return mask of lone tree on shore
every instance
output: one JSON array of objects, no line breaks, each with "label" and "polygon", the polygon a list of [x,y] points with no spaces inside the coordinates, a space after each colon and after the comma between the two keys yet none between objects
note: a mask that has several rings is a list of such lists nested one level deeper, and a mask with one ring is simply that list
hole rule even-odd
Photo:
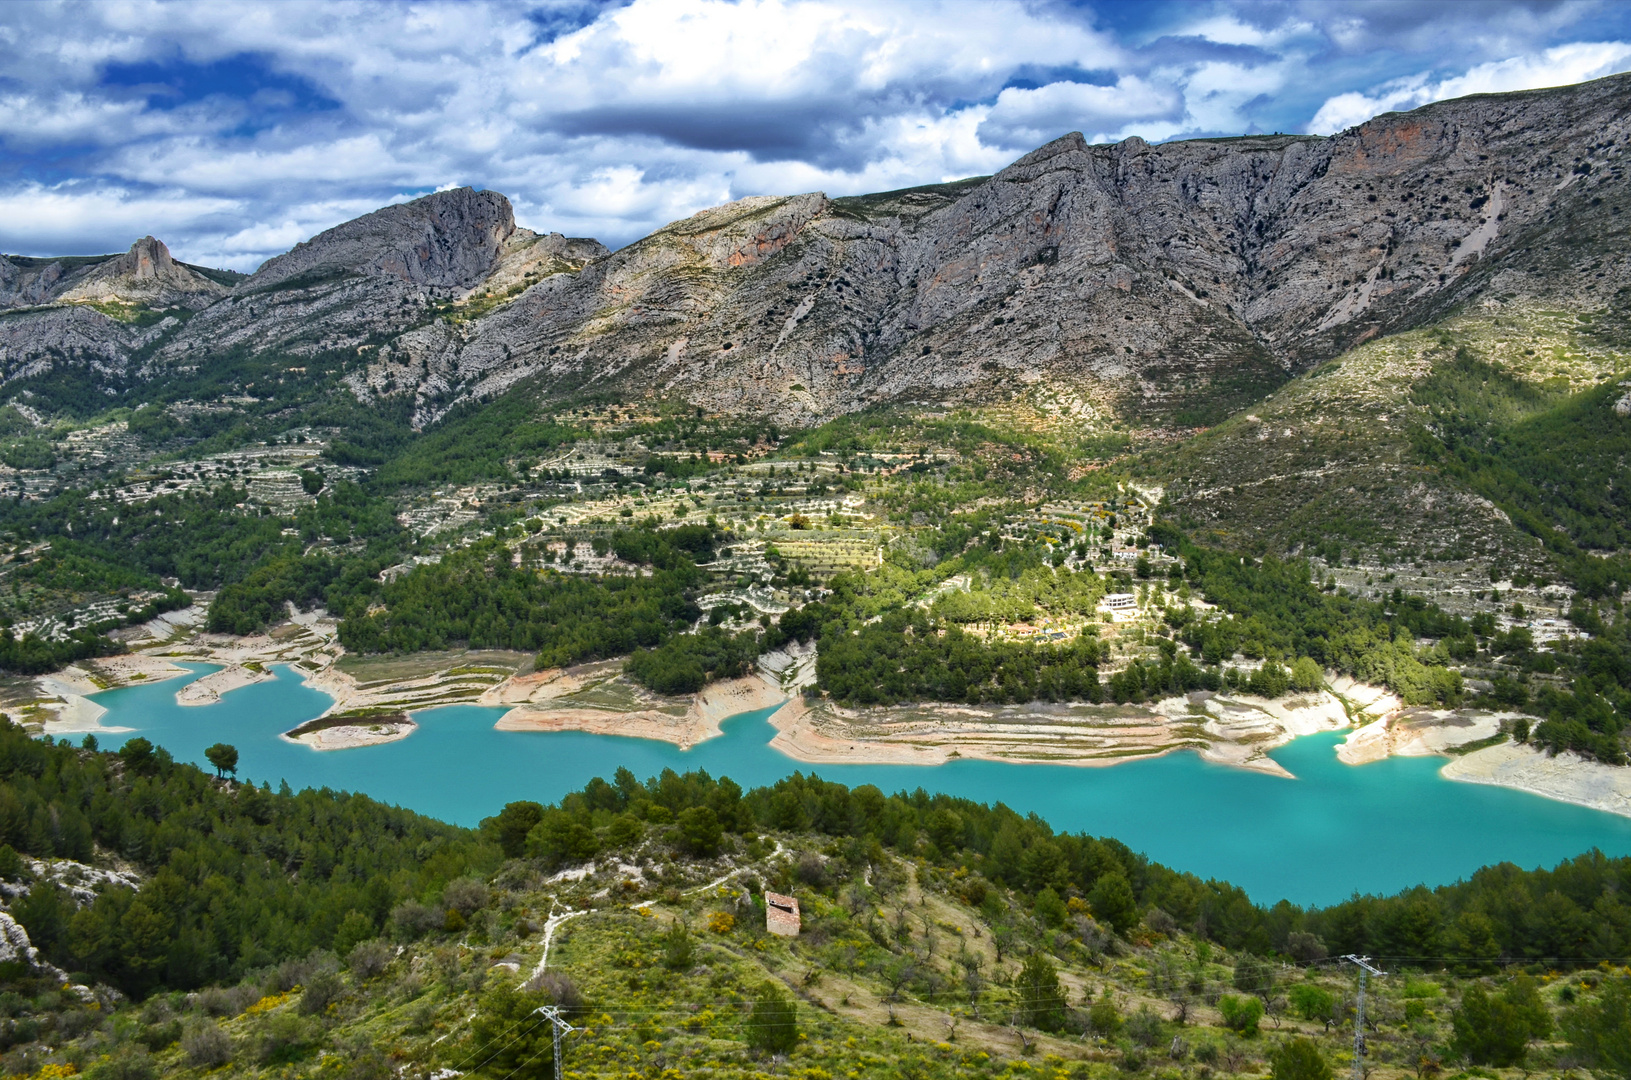
[{"label": "lone tree on shore", "polygon": [[231,773],[235,776],[239,755],[235,747],[229,744],[218,743],[211,746],[205,750],[205,755],[210,764],[216,768],[218,777]]}]

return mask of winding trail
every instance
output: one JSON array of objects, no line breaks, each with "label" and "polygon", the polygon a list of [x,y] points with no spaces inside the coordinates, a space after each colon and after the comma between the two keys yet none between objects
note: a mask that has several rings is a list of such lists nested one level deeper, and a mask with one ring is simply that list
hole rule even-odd
[{"label": "winding trail", "polygon": [[567,909],[558,914],[555,912],[556,902],[552,897],[551,913],[546,920],[544,929],[543,952],[538,964],[529,975],[517,988],[522,988],[545,973],[551,942],[556,929],[570,919],[587,913],[587,911]]}]

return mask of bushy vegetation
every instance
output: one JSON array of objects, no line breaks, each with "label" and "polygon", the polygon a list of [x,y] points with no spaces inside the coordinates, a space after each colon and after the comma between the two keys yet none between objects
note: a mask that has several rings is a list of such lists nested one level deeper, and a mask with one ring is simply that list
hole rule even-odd
[{"label": "bushy vegetation", "polygon": [[[1464,641],[1469,654],[1477,649],[1471,624],[1417,598],[1396,595],[1389,604],[1330,596],[1313,585],[1307,563],[1248,558],[1195,545],[1175,529],[1161,525],[1150,534],[1183,561],[1181,579],[1221,609],[1224,615],[1201,618],[1186,604],[1167,610],[1174,637],[1163,642],[1159,662],[1134,661],[1101,685],[1102,648],[1090,632],[1067,644],[990,642],[963,632],[960,623],[1085,613],[1107,589],[1094,573],[1037,565],[1043,545],[1037,545],[1006,574],[991,573],[997,554],[980,538],[935,569],[916,573],[888,565],[875,574],[837,576],[829,600],[805,609],[802,618],[820,625],[819,684],[842,702],[885,705],[905,701],[1023,702],[1064,700],[1138,702],[1196,689],[1222,689],[1227,679],[1217,665],[1237,654],[1266,662],[1248,676],[1228,683],[1269,697],[1318,688],[1324,667],[1390,686],[1410,704],[1459,703],[1463,693],[1460,673],[1447,665],[1451,653],[1417,648],[1418,636]],[[964,568],[992,577],[984,589],[950,592],[926,611],[906,606],[914,591]],[[1205,669],[1175,647],[1181,642],[1211,669]]]},{"label": "bushy vegetation", "polygon": [[[1212,1063],[1320,1080],[1342,1062],[1353,1011],[1349,977],[1322,959],[1349,949],[1369,953],[1398,975],[1371,987],[1370,1056],[1381,1066],[1553,1067],[1565,1054],[1616,1075],[1631,991],[1596,958],[1627,950],[1618,898],[1631,883],[1631,860],[1588,854],[1545,872],[1494,866],[1459,884],[1311,909],[1256,904],[1236,888],[1157,865],[1111,839],[1056,833],[1037,817],[921,791],[891,795],[796,775],[752,792],[702,773],[598,779],[552,806],[513,802],[475,831],[453,828],[343,793],[274,791],[214,779],[136,738],[117,755],[32,740],[10,725],[0,730],[0,877],[13,882],[34,875],[19,856],[128,860],[145,878],[139,892],[113,885],[82,901],[43,877],[11,908],[46,954],[80,979],[119,986],[139,999],[128,1007],[104,994],[94,1011],[16,965],[1,972],[0,1050],[36,1071],[45,1060],[185,1075],[231,1064],[238,1075],[375,1075],[388,1055],[411,1069],[449,1068],[494,1077],[551,1065],[551,1034],[533,1010],[546,1003],[593,1037],[567,1039],[568,1068],[585,1074],[678,1059],[729,1078],[763,1071],[785,1054],[795,1068],[832,1072],[904,1062],[921,1078],[1006,1074],[1034,1042],[1066,1075],[1088,1077],[1107,1054],[1128,1069],[1170,1052],[1177,1068]],[[598,874],[547,886],[595,909],[556,931],[548,974],[532,979],[491,962],[537,946],[544,874],[600,858],[651,875],[607,894]],[[799,895],[806,932],[792,943],[765,935],[763,889]],[[1546,984],[1501,972],[1533,960],[1555,975]],[[727,852],[740,872],[716,883]],[[1543,1045],[1558,1029],[1566,1048]]]},{"label": "bushy vegetation", "polygon": [[622,769],[610,783],[598,779],[552,808],[515,804],[483,827],[510,854],[529,853],[553,866],[586,860],[625,837],[703,810],[727,832],[750,836],[758,831],[812,832],[834,838],[862,859],[869,844],[925,859],[1013,891],[1028,907],[1080,896],[1101,921],[1125,934],[1153,907],[1202,937],[1228,949],[1306,959],[1309,955],[1364,953],[1391,963],[1480,974],[1512,961],[1594,966],[1598,957],[1631,953],[1631,911],[1620,898],[1631,883],[1631,859],[1588,853],[1549,870],[1524,871],[1509,864],[1487,868],[1454,885],[1414,889],[1392,897],[1362,896],[1329,907],[1300,909],[1284,902],[1264,908],[1230,884],[1179,872],[1152,861],[1112,839],[1056,832],[1039,817],[922,790],[890,796],[869,785],[853,788],[798,773],[769,787],[744,792],[734,782],[700,773],[665,773],[644,783]]},{"label": "bushy vegetation", "polygon": [[[339,632],[346,648],[359,652],[410,652],[459,644],[475,648],[503,648],[536,652],[539,666],[561,666],[659,645],[678,629],[688,627],[701,614],[689,597],[700,577],[687,551],[650,530],[615,534],[610,543],[620,556],[652,566],[650,574],[618,573],[591,576],[515,567],[509,547],[499,538],[484,540],[429,565],[420,566],[383,586],[331,599],[331,608],[345,613]],[[379,603],[385,610],[369,613],[369,603]]]},{"label": "bushy vegetation", "polygon": [[1042,701],[1101,701],[1104,695],[1097,669],[1103,655],[1096,637],[1082,637],[1072,643],[1055,645],[986,642],[970,636],[955,625],[936,627],[920,612],[895,611],[851,634],[840,622],[821,636],[817,668],[820,685],[842,703],[864,705],[919,701],[995,703]]},{"label": "bushy vegetation", "polygon": [[31,631],[18,638],[9,627],[0,628],[0,670],[27,675],[41,674],[57,670],[66,665],[82,659],[114,655],[123,651],[123,647],[93,628],[80,628],[69,631],[61,640],[48,640]]},{"label": "bushy vegetation", "polygon": [[1398,593],[1387,603],[1327,595],[1314,586],[1307,562],[1279,560],[1270,555],[1259,560],[1195,545],[1172,527],[1157,524],[1150,534],[1185,561],[1184,575],[1207,599],[1232,615],[1228,620],[1179,620],[1183,639],[1211,663],[1238,652],[1250,658],[1268,657],[1284,661],[1307,656],[1321,666],[1394,688],[1408,704],[1459,703],[1463,692],[1460,673],[1445,666],[1448,653],[1422,655],[1414,639],[1424,637],[1472,642],[1473,632],[1468,621],[1450,616],[1433,604]]},{"label": "bushy vegetation", "polygon": [[[351,483],[330,484],[314,503],[285,518],[244,509],[246,491],[230,487],[158,495],[136,507],[86,498],[86,491],[70,491],[41,504],[1,504],[0,527],[25,540],[49,539],[50,552],[19,572],[18,579],[58,589],[102,593],[161,588],[160,578],[175,577],[184,589],[222,589],[211,628],[247,634],[282,614],[285,600],[306,606],[325,595],[326,588],[336,581],[370,577],[395,557],[406,536],[388,506]],[[350,556],[347,575],[332,556],[308,556],[305,549],[316,542],[360,547]]]},{"label": "bushy vegetation", "polygon": [[696,633],[672,635],[654,650],[638,650],[630,657],[625,667],[627,673],[648,688],[664,694],[691,694],[700,690],[712,680],[741,677],[750,671],[760,651],[758,635],[752,632],[731,634],[716,627],[707,627]]},{"label": "bushy vegetation", "polygon": [[381,463],[372,484],[380,490],[439,483],[463,483],[486,479],[510,479],[512,461],[538,457],[583,437],[584,431],[540,413],[540,405],[535,396],[522,388],[491,401],[459,408],[440,424]]},{"label": "bushy vegetation", "polygon": [[1631,561],[1623,553],[1631,544],[1631,500],[1620,481],[1631,446],[1631,429],[1612,407],[1625,390],[1613,382],[1575,393],[1564,379],[1538,386],[1480,359],[1463,345],[1450,362],[1437,364],[1430,375],[1413,387],[1412,400],[1427,411],[1428,422],[1416,435],[1417,452],[1502,508],[1516,525],[1546,545],[1578,590],[1588,598],[1618,596],[1631,586]]},{"label": "bushy vegetation", "polygon": [[436,896],[447,881],[494,866],[499,850],[469,833],[360,796],[325,791],[277,792],[248,785],[224,786],[191,765],[178,764],[143,738],[130,739],[117,755],[34,739],[8,721],[0,731],[0,840],[26,855],[89,860],[104,852],[129,861],[148,879],[142,890],[105,889],[83,906],[51,881],[39,881],[12,910],[45,956],[61,966],[140,996],[162,986],[185,989],[236,979],[250,969],[381,933],[397,904]]}]

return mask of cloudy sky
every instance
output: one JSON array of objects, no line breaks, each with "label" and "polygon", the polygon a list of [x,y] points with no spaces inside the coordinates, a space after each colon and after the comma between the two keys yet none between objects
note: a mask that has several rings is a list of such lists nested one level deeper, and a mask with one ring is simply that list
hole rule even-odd
[{"label": "cloudy sky", "polygon": [[385,204],[464,183],[507,193],[523,226],[625,244],[671,220],[742,195],[822,190],[837,196],[991,173],[1037,145],[1075,129],[1097,142],[1272,131],[1334,133],[1378,113],[1469,93],[1551,86],[1631,70],[1631,5],[1591,0],[1524,2],[1393,0],[1020,3],[835,0],[638,0],[628,3],[164,3],[123,0],[77,3],[12,1],[0,6],[0,251],[19,254],[85,254],[119,250],[144,233],[160,236],[186,261],[246,270],[322,229]]}]

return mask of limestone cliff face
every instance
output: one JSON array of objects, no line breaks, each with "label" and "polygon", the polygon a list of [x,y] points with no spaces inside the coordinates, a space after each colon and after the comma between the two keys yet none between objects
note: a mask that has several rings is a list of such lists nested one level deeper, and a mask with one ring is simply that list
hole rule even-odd
[{"label": "limestone cliff face", "polygon": [[[883,401],[984,402],[1043,392],[1086,424],[1110,418],[1181,427],[1209,424],[1278,386],[1293,373],[1369,338],[1428,322],[1467,304],[1544,303],[1604,307],[1628,281],[1623,150],[1631,131],[1631,75],[1570,88],[1468,98],[1378,118],[1333,138],[1277,136],[1092,146],[1073,133],[1042,147],[990,178],[852,198],[805,195],[743,199],[675,223],[613,254],[595,242],[519,230],[503,195],[460,188],[386,208],[313,237],[155,339],[58,310],[0,328],[0,376],[9,378],[81,354],[116,369],[140,348],[150,371],[195,367],[236,348],[306,355],[328,350],[367,360],[350,378],[360,397],[412,394],[417,421],[430,424],[457,403],[529,380],[546,396],[593,388],[675,395],[714,410],[777,415],[803,424]],[[0,304],[52,304],[109,276],[127,290],[166,279],[173,264],[156,249],[121,257],[119,266],[0,262]]]},{"label": "limestone cliff face", "polygon": [[229,289],[191,268],[174,261],[165,244],[151,236],[138,240],[124,255],[51,259],[9,259],[0,255],[0,309],[46,305],[54,303],[93,302],[160,307],[203,308],[228,293]]},{"label": "limestone cliff face", "polygon": [[382,354],[368,385],[414,386],[425,421],[469,394],[488,394],[529,375],[556,391],[605,382],[664,390],[725,411],[775,412],[806,422],[886,400],[992,400],[1038,384],[1069,397],[1084,418],[1112,413],[1177,424],[1205,422],[1270,390],[1292,372],[1376,335],[1419,324],[1478,297],[1602,304],[1627,282],[1623,259],[1561,258],[1560,233],[1587,223],[1608,243],[1618,242],[1624,178],[1620,155],[1628,133],[1631,79],[1618,77],[1560,90],[1470,98],[1380,117],[1334,138],[1280,136],[1090,147],[1078,134],[1055,140],[987,180],[848,200],[814,195],[738,201],[675,224],[570,278],[553,279],[471,327],[424,327]]},{"label": "limestone cliff face", "polygon": [[6,382],[46,373],[58,364],[73,364],[85,368],[92,379],[122,377],[128,368],[131,355],[175,330],[181,324],[175,316],[168,316],[155,325],[143,326],[108,315],[82,304],[61,304],[11,313],[0,313],[0,373]]},{"label": "limestone cliff face", "polygon": [[[139,240],[124,255],[54,259],[0,258],[0,334],[0,376],[8,381],[42,373],[58,363],[75,363],[87,366],[95,376],[124,374],[130,355],[176,330],[187,312],[207,307],[229,293],[227,287],[188,266],[175,262],[164,244],[150,236]],[[151,319],[134,318],[142,308],[149,312],[175,310],[177,315]]]},{"label": "limestone cliff face", "polygon": [[499,193],[459,188],[390,207],[331,229],[266,263],[221,302],[203,311],[154,352],[153,367],[191,367],[228,348],[278,349],[298,355],[334,350],[374,349],[379,341],[430,321],[437,303],[464,305],[480,290],[486,303],[493,289],[502,293],[558,274],[574,272],[607,250],[595,241],[543,236],[516,227],[510,202]]},{"label": "limestone cliff face", "polygon": [[502,194],[465,187],[437,193],[405,204],[390,206],[330,229],[263,264],[244,286],[246,290],[266,289],[301,277],[311,281],[345,274],[393,278],[406,284],[447,289],[467,289],[484,279],[497,262],[505,244],[516,230],[511,204]]},{"label": "limestone cliff face", "polygon": [[193,309],[205,307],[227,294],[228,288],[173,260],[167,247],[151,235],[134,243],[127,253],[91,267],[68,288],[57,295],[57,300],[141,304],[152,307],[183,307]]}]

